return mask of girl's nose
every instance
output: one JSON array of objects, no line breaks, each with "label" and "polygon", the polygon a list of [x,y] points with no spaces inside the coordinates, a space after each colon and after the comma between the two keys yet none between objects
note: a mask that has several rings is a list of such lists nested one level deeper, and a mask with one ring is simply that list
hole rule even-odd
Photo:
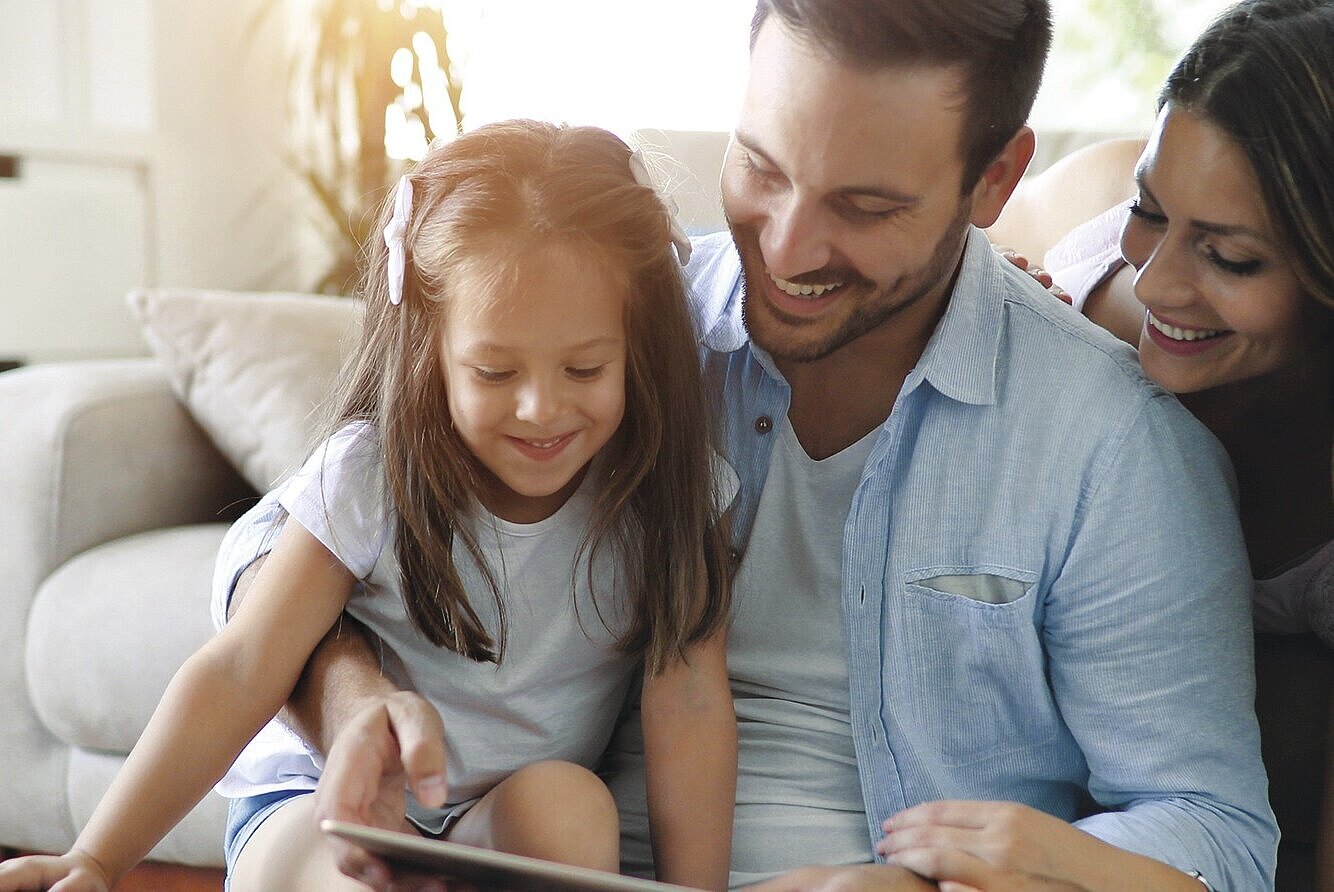
[{"label": "girl's nose", "polygon": [[532,379],[520,390],[516,414],[519,420],[541,427],[550,424],[560,418],[564,401],[562,388],[559,383],[546,380]]}]

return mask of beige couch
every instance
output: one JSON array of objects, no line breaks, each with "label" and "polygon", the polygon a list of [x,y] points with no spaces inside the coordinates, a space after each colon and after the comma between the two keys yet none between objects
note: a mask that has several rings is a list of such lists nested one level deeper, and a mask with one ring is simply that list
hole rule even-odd
[{"label": "beige couch", "polygon": [[[0,516],[0,766],[0,848],[62,852],[70,845],[142,730],[175,668],[211,633],[208,605],[214,555],[228,523],[299,456],[313,430],[313,411],[328,386],[353,316],[352,303],[330,298],[156,290],[131,298],[157,358],[55,363],[0,373],[0,490],[6,497]],[[225,801],[212,794],[153,851],[154,859],[194,865],[220,865]]]},{"label": "beige couch", "polygon": [[[62,851],[71,843],[140,732],[177,665],[211,632],[207,613],[208,581],[227,509],[252,493],[176,399],[158,362],[146,359],[40,366],[0,374],[0,417],[4,418],[0,489],[9,498],[0,518],[0,610],[7,619],[0,627],[0,766],[0,844],[19,849]],[[202,865],[220,864],[225,802],[211,795],[154,852],[157,859]]]}]

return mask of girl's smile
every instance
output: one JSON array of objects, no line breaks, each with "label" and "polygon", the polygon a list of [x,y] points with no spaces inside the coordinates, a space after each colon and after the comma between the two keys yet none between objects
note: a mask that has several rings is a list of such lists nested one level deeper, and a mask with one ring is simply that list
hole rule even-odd
[{"label": "girl's smile", "polygon": [[484,507],[501,518],[527,524],[552,515],[580,485],[587,465],[617,431],[625,410],[626,340],[624,318],[625,291],[578,250],[553,243],[525,252],[514,275],[498,279],[490,273],[516,263],[503,247],[488,251],[453,277],[447,292],[440,356],[446,384],[451,422],[486,473],[479,494]]}]

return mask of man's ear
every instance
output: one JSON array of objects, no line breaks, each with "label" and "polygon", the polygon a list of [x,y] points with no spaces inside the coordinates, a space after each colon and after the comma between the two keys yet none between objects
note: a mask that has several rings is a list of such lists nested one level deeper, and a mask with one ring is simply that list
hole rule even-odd
[{"label": "man's ear", "polygon": [[1022,126],[985,169],[973,189],[971,222],[977,227],[985,229],[994,223],[1029,165],[1035,151],[1035,136],[1033,130],[1027,126]]}]

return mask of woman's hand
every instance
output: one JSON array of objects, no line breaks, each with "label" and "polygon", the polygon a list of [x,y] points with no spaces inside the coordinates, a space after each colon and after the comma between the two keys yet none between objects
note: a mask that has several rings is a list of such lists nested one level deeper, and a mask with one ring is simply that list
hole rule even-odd
[{"label": "woman's hand", "polygon": [[62,856],[37,855],[12,859],[0,863],[0,889],[4,892],[21,892],[47,890],[54,892],[108,892],[110,885],[100,865],[90,856],[81,851],[75,849]]},{"label": "woman's hand", "polygon": [[[404,691],[393,694],[363,709],[335,736],[316,793],[316,815],[319,820],[329,819],[393,830],[403,830],[406,805],[405,789],[410,787],[421,804],[436,808],[446,802],[444,730],[438,713],[420,694]],[[394,879],[386,863],[348,841],[329,836],[338,867],[345,874],[378,889],[387,889]]]},{"label": "woman's hand", "polygon": [[1021,270],[1025,271],[1036,281],[1045,288],[1054,296],[1068,304],[1072,304],[1072,298],[1065,290],[1055,284],[1049,272],[1039,266],[1032,265],[1026,255],[1012,248],[997,245],[993,247],[999,255]]},{"label": "woman's hand", "polygon": [[893,863],[937,881],[942,892],[1019,892],[1023,890],[1047,890],[1063,892],[1098,892],[1105,889],[1137,888],[1199,892],[1203,887],[1193,878],[1161,862],[1114,847],[1057,818],[1028,806],[1007,802],[940,801],[921,804],[895,815],[883,823],[886,835],[875,848]]}]

